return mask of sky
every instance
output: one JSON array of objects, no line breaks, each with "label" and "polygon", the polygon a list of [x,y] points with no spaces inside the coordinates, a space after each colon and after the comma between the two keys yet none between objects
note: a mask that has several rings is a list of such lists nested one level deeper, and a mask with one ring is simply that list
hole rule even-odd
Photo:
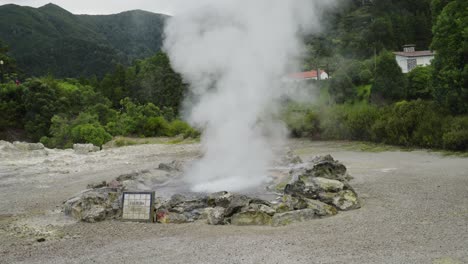
[{"label": "sky", "polygon": [[113,14],[130,10],[139,9],[153,12],[173,15],[179,10],[183,9],[184,3],[187,3],[187,0],[16,0],[12,1],[4,0],[0,0],[0,5],[9,4],[25,5],[26,6],[39,7],[51,2],[75,14]]}]

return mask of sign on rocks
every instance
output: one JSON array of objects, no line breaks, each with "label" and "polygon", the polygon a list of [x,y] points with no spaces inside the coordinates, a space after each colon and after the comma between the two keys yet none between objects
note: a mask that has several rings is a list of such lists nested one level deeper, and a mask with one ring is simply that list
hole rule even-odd
[{"label": "sign on rocks", "polygon": [[[154,214],[156,223],[173,224],[180,224],[203,220],[212,225],[264,225],[281,226],[314,219],[334,216],[340,211],[346,211],[360,208],[360,201],[356,193],[349,183],[352,178],[348,174],[345,166],[328,155],[323,157],[318,157],[309,162],[294,165],[289,174],[291,179],[277,200],[272,202],[240,194],[225,192],[220,192],[209,194],[191,194],[187,196],[177,194],[166,200],[136,193],[125,193],[126,184],[121,184],[126,181],[126,177],[119,177],[110,184],[90,185],[95,188],[84,192],[66,202],[64,206],[65,212],[78,220],[89,222],[94,222],[108,219],[139,220],[153,219],[152,214]],[[174,162],[163,166],[159,169],[176,173],[182,164]],[[132,175],[132,180],[137,181],[143,174]],[[149,174],[144,174],[147,178]]]}]

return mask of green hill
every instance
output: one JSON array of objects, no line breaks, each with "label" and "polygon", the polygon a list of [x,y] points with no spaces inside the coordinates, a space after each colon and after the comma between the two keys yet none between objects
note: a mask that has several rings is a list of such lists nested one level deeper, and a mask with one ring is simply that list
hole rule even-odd
[{"label": "green hill", "polygon": [[58,77],[102,76],[114,68],[114,64],[121,63],[127,65],[136,59],[148,57],[159,51],[162,44],[162,39],[164,23],[168,16],[138,10],[125,12],[113,15],[75,15],[54,4],[48,4],[39,8],[33,8],[10,4],[0,6],[0,39],[10,46],[11,55],[16,59],[19,67],[29,76],[38,76],[50,73]]}]

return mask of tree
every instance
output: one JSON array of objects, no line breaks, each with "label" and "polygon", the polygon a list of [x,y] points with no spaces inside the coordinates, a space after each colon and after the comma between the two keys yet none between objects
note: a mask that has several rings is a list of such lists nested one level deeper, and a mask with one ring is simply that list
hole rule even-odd
[{"label": "tree", "polygon": [[395,56],[391,52],[383,51],[379,56],[377,60],[377,64],[374,81],[371,91],[371,100],[375,103],[379,103],[399,100],[405,98],[406,82],[405,77],[395,59]]},{"label": "tree", "polygon": [[432,81],[433,68],[429,66],[425,67],[417,67],[407,74],[408,84],[406,94],[406,100],[427,99],[432,99],[432,86],[431,79]]},{"label": "tree", "polygon": [[183,82],[181,76],[172,69],[169,59],[165,53],[159,52],[155,56],[143,61],[141,61],[134,67],[139,69],[136,75],[136,82],[132,91],[133,96],[132,97],[137,99],[139,103],[152,103],[160,108],[169,107],[176,111],[178,111],[181,105],[187,87]]},{"label": "tree", "polygon": [[330,81],[330,87],[329,91],[332,98],[334,98],[335,102],[340,104],[354,100],[357,96],[356,88],[353,83],[350,77],[346,73],[342,72],[338,72]]},{"label": "tree", "polygon": [[[468,113],[468,67],[466,63],[468,59],[468,2],[463,0],[453,0],[446,4],[437,18],[433,30],[434,37],[431,48],[437,52],[433,62],[434,68],[433,82],[434,86],[434,94],[437,101],[451,110],[452,113],[457,114]],[[443,6],[442,1],[433,1],[433,10],[439,10]]]},{"label": "tree", "polygon": [[51,118],[56,114],[62,112],[62,105],[58,93],[57,83],[49,77],[50,78],[36,79],[25,84],[26,88],[24,98],[24,106],[26,110],[25,117],[25,129],[29,138],[34,141],[38,141],[41,137],[49,135],[49,130],[51,123]]}]

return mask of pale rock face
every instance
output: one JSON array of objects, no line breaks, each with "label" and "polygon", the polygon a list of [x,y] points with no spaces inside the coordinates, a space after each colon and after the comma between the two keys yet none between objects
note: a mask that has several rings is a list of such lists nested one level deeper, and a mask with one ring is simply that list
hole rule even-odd
[{"label": "pale rock face", "polygon": [[355,192],[349,190],[345,190],[340,192],[333,198],[333,205],[334,205],[339,209],[343,211],[351,210],[354,209],[358,209],[361,207],[360,202]]},{"label": "pale rock face", "polygon": [[337,192],[343,190],[344,186],[344,184],[342,182],[335,180],[328,179],[319,177],[311,179],[311,183],[320,191],[329,192]]},{"label": "pale rock face", "polygon": [[41,143],[34,143],[18,142],[14,142],[13,145],[18,149],[24,151],[25,151],[44,150],[45,148],[43,144]]},{"label": "pale rock face", "polygon": [[259,211],[246,211],[248,212],[244,212],[238,213],[232,216],[231,220],[231,224],[234,225],[242,226],[249,225],[270,225],[272,220],[272,216],[266,213]]},{"label": "pale rock face", "polygon": [[75,144],[74,143],[73,148],[75,152],[75,153],[80,154],[87,154],[92,152],[96,152],[100,150],[100,148],[91,144]]},{"label": "pale rock face", "polygon": [[225,208],[221,207],[216,207],[214,208],[208,209],[207,216],[207,220],[208,224],[213,225],[223,225],[224,223],[224,214]]}]

